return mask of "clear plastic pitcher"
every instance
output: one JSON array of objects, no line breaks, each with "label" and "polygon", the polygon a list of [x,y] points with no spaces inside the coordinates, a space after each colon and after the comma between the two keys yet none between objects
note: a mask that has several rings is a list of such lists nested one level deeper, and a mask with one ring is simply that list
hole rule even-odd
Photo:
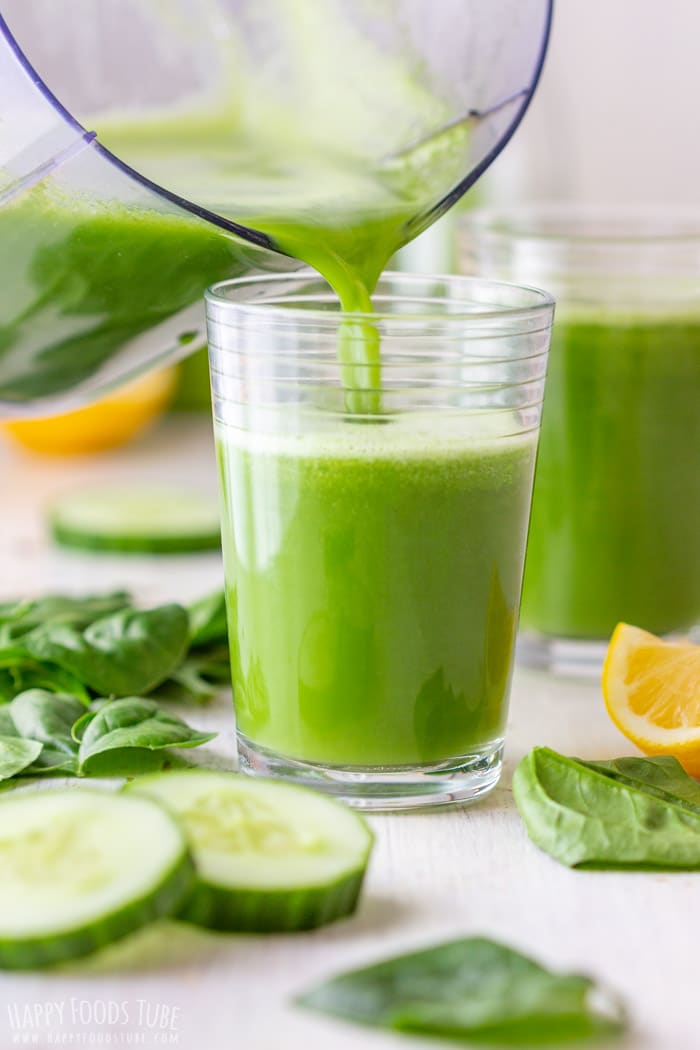
[{"label": "clear plastic pitcher", "polygon": [[320,207],[331,213],[346,202],[346,179],[361,209],[365,182],[408,201],[400,239],[408,242],[463,194],[505,145],[522,117],[538,80],[549,35],[551,0],[189,0],[4,0],[0,35],[0,418],[51,413],[91,400],[142,371],[191,352],[204,342],[203,290],[215,281],[265,269],[284,270],[300,265],[282,232],[288,212],[303,213],[312,225]]}]

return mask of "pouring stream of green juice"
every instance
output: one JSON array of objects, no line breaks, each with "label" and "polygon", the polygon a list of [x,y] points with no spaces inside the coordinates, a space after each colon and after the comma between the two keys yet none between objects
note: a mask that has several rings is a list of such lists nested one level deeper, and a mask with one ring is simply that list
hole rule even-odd
[{"label": "pouring stream of green juice", "polygon": [[[211,116],[203,127],[149,128],[127,122],[105,126],[103,138],[117,154],[130,156],[142,172],[166,165],[189,194],[207,197],[215,211],[227,214],[230,200],[236,201],[234,218],[263,233],[285,254],[316,269],[328,282],[346,313],[370,314],[373,310],[371,296],[380,275],[390,257],[411,237],[411,221],[432,205],[436,185],[452,186],[463,169],[471,119],[437,133],[398,157],[389,158],[375,170],[366,170],[357,158],[322,149],[305,138],[303,128],[298,128],[286,153],[282,172],[273,157],[281,136],[273,133],[279,116],[268,115],[264,128],[249,137],[241,131],[234,148],[222,152],[217,143],[231,140],[225,113],[221,115],[219,127]],[[349,412],[375,412],[380,404],[374,393],[380,384],[380,347],[376,327],[365,318],[350,321],[341,329],[338,349]],[[187,166],[188,151],[195,151],[196,165]]]},{"label": "pouring stream of green juice", "polygon": [[[519,122],[537,83],[548,36],[552,0],[353,0],[233,0],[109,2],[100,15],[81,0],[69,0],[77,25],[47,0],[8,0],[0,20],[0,87],[4,87],[9,128],[0,155],[0,417],[54,412],[97,396],[145,369],[183,355],[203,343],[202,292],[217,279],[307,263],[324,275],[347,312],[370,314],[372,289],[390,257],[459,198],[503,147]],[[338,345],[349,412],[376,411],[381,347],[371,320],[348,320]],[[50,55],[60,48],[63,64],[50,70]]]}]

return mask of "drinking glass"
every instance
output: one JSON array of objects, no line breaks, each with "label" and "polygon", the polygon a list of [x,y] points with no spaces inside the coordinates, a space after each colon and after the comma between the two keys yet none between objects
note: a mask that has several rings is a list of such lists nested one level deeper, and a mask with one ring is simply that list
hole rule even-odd
[{"label": "drinking glass", "polygon": [[386,274],[374,295],[375,314],[343,314],[325,282],[306,272],[220,282],[206,295],[210,364],[222,501],[224,557],[239,757],[243,770],[313,785],[364,808],[391,809],[475,799],[493,787],[499,778],[553,304],[543,291],[483,280]]},{"label": "drinking glass", "polygon": [[525,661],[565,672],[598,673],[609,635],[620,620],[665,636],[687,631],[700,621],[700,235],[700,215],[665,211],[611,212],[560,206],[475,214],[464,229],[463,256],[476,273],[545,284],[557,297],[557,320],[554,327],[523,595],[521,649]]}]

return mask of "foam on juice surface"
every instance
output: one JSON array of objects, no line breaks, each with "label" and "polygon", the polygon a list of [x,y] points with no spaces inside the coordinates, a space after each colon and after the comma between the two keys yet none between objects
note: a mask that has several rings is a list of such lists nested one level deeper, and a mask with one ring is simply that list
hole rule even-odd
[{"label": "foam on juice surface", "polygon": [[537,429],[523,431],[522,424],[513,412],[486,414],[434,414],[423,418],[407,413],[388,422],[372,422],[334,421],[324,426],[321,415],[314,417],[313,430],[246,430],[218,421],[216,425],[217,440],[226,447],[263,455],[306,458],[364,458],[434,460],[453,457],[481,459],[536,448]]}]

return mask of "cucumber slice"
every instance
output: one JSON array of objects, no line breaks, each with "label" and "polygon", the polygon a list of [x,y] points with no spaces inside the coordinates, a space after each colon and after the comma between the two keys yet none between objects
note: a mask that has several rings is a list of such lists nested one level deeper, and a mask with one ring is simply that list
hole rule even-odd
[{"label": "cucumber slice", "polygon": [[169,813],[148,798],[74,788],[18,791],[0,801],[0,969],[29,969],[83,956],[134,931],[155,919],[177,912],[194,885],[194,866],[181,828]]},{"label": "cucumber slice", "polygon": [[93,487],[64,496],[49,509],[49,525],[52,537],[59,545],[87,550],[141,553],[181,553],[220,548],[220,527],[216,498],[208,498],[199,492],[176,488],[130,485],[126,487]]},{"label": "cucumber slice", "polygon": [[374,837],[362,818],[341,804],[316,792],[281,781],[254,779],[242,775],[194,770],[185,770],[144,776],[130,783],[124,790],[148,794],[164,804],[181,821],[190,840],[198,873],[198,885],[178,917],[218,931],[277,932],[311,929],[351,914],[356,906]]}]

